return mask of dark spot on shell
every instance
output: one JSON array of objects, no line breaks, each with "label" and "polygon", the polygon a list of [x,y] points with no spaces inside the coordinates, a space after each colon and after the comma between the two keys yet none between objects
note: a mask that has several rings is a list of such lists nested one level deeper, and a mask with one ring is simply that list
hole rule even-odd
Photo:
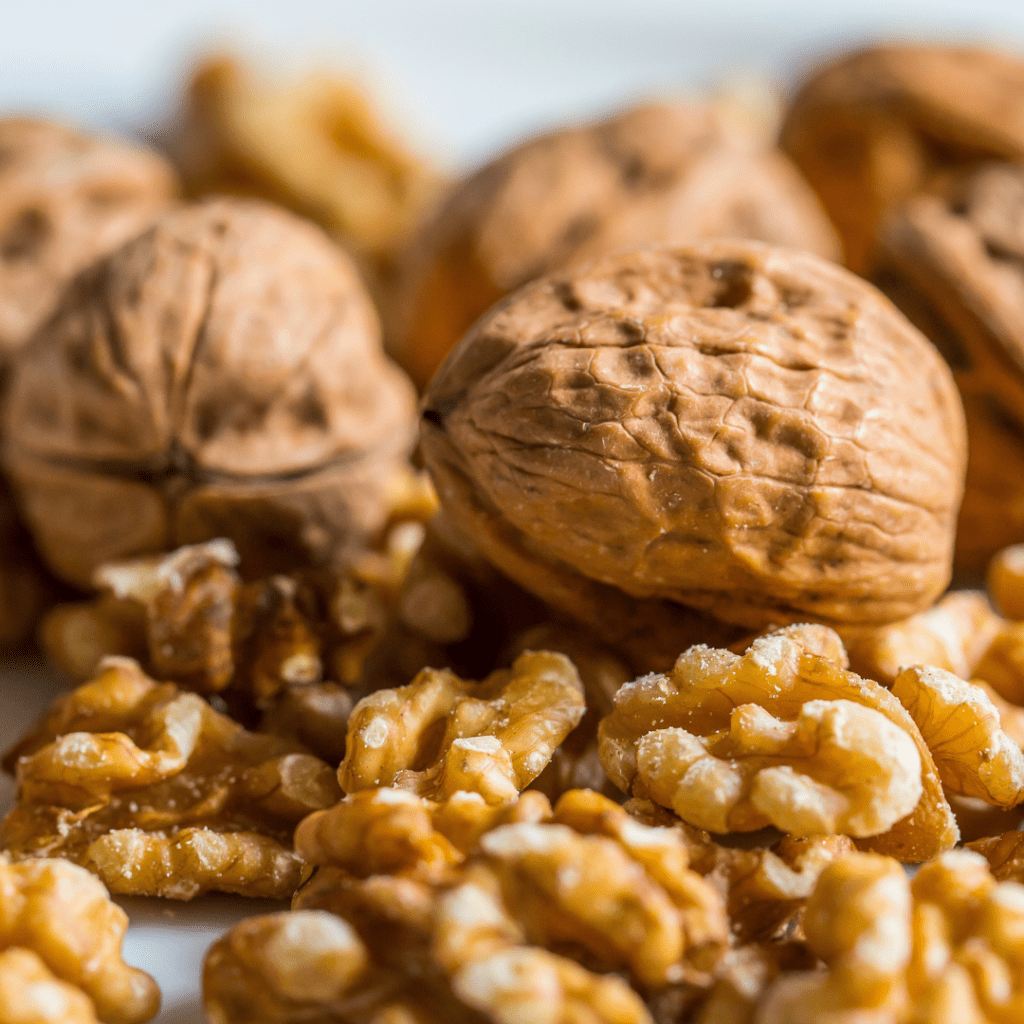
[{"label": "dark spot on shell", "polygon": [[292,406],[292,412],[297,422],[301,424],[320,429],[326,429],[329,424],[327,412],[320,394],[317,388],[311,384],[299,401]]},{"label": "dark spot on shell", "polygon": [[0,237],[0,258],[7,261],[30,259],[36,255],[50,234],[50,223],[43,211],[35,208],[29,208],[21,211],[6,225]]},{"label": "dark spot on shell", "polygon": [[709,270],[714,284],[714,288],[707,305],[712,308],[737,308],[748,301],[752,293],[753,271],[747,264],[738,261],[730,260],[713,264]]},{"label": "dark spot on shell", "polygon": [[579,312],[583,307],[575,290],[570,282],[562,280],[554,283],[554,294],[568,312]]}]

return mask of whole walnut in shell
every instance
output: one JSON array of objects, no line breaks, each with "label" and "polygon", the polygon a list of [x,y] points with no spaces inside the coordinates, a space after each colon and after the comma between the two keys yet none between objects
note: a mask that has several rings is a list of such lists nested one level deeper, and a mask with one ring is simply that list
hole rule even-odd
[{"label": "whole walnut in shell", "polygon": [[[422,446],[443,506],[487,556],[524,586],[588,622],[596,609],[572,598],[595,583],[645,602],[666,601],[709,611],[727,621],[752,626],[811,618],[836,623],[891,621],[929,607],[949,581],[954,526],[964,473],[964,418],[951,374],[934,348],[870,285],[817,257],[751,241],[718,241],[606,256],[581,269],[549,275],[525,287],[479,321],[437,373],[424,399]],[[624,628],[645,629],[640,614]]]},{"label": "whole walnut in shell", "polygon": [[815,71],[793,99],[781,132],[781,144],[816,190],[842,236],[848,267],[865,274],[879,223],[886,212],[927,187],[937,174],[985,158],[1024,159],[1024,63],[1017,57],[982,48],[899,44],[871,47],[844,55]]},{"label": "whole walnut in shell", "polygon": [[259,201],[220,199],[172,211],[148,231],[76,279],[54,316],[17,363],[6,410],[5,461],[29,525],[50,567],[71,582],[88,583],[94,569],[103,562],[225,535],[235,542],[247,571],[255,576],[330,559],[340,546],[378,528],[386,516],[388,479],[405,457],[414,433],[413,389],[402,373],[383,356],[374,312],[350,261],[315,226]]},{"label": "whole walnut in shell", "polygon": [[837,238],[814,195],[787,158],[730,125],[713,107],[663,102],[632,108],[590,125],[560,129],[524,142],[459,183],[410,245],[396,285],[388,345],[421,388],[468,327],[498,299],[540,275],[610,252],[656,242],[682,242],[711,237],[748,237],[809,250],[836,260],[840,255]]},{"label": "whole walnut in shell", "polygon": [[77,272],[148,227],[171,202],[177,185],[171,167],[154,153],[123,140],[90,137],[65,126],[31,118],[0,118],[0,360],[5,361],[21,346],[53,310],[66,284]]}]

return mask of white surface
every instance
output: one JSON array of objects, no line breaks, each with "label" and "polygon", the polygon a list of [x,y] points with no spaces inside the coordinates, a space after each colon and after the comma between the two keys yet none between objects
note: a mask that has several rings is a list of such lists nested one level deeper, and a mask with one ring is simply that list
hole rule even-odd
[{"label": "white surface", "polygon": [[[0,0],[0,111],[44,111],[93,124],[141,131],[165,114],[185,68],[196,54],[226,43],[285,65],[347,67],[368,76],[415,129],[424,145],[443,154],[451,165],[473,164],[526,131],[620,104],[644,94],[697,90],[725,76],[754,75],[787,85],[819,53],[865,39],[895,34],[994,41],[1024,49],[1024,4],[1017,0],[921,0],[850,2],[635,0],[421,0],[414,2],[299,0],[270,4],[247,0],[176,0],[161,4],[126,0],[84,3],[79,0]],[[124,955],[156,976],[165,994],[159,1024],[200,1024],[199,980],[203,956],[211,941],[233,922],[268,905],[212,896],[184,906],[152,900],[122,900],[133,921]],[[37,666],[14,661],[0,667],[0,744],[7,746],[46,703],[59,684]],[[0,782],[0,808],[10,800],[11,785]]]}]

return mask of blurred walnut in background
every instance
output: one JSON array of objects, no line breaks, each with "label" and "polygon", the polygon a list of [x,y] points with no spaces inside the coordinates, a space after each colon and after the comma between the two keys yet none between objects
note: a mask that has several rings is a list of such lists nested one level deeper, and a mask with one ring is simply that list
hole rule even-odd
[{"label": "blurred walnut in background", "polygon": [[809,77],[791,103],[781,134],[781,144],[813,185],[842,236],[848,266],[858,273],[866,273],[878,226],[885,213],[926,188],[937,173],[988,158],[1024,158],[1024,61],[993,50],[929,45],[885,45],[852,52],[822,66]]},{"label": "blurred walnut in background", "polygon": [[214,193],[232,193],[269,198],[317,221],[362,262],[372,277],[388,271],[395,248],[440,187],[440,176],[384,121],[372,98],[355,82],[317,73],[292,82],[276,81],[230,59],[216,56],[200,65],[187,88],[183,113],[164,142],[183,177],[187,193],[196,197]]},{"label": "blurred walnut in background", "polygon": [[221,536],[233,539],[249,572],[256,576],[333,559],[344,546],[377,530],[387,517],[387,489],[392,470],[403,463],[414,435],[414,395],[408,380],[381,352],[376,315],[350,261],[316,227],[272,206],[252,200],[222,199],[172,211],[147,232],[79,278],[65,296],[59,311],[20,359],[11,381],[6,412],[5,463],[30,526],[48,564],[65,579],[87,586],[96,567],[106,561]]},{"label": "blurred walnut in background", "polygon": [[814,252],[830,259],[841,258],[837,239],[816,198],[787,159],[748,133],[738,130],[712,105],[667,103],[639,106],[582,128],[564,128],[525,142],[460,182],[413,242],[401,263],[387,327],[389,348],[421,388],[473,321],[503,296],[540,275],[614,251],[656,242],[679,242],[718,236],[749,237]]}]

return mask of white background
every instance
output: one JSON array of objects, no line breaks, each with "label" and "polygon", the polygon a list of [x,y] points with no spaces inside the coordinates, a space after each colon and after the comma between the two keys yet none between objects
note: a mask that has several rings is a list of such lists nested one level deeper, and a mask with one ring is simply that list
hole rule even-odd
[{"label": "white background", "polygon": [[[716,0],[423,0],[419,2],[296,0],[273,4],[244,0],[72,0],[0,0],[0,112],[48,112],[73,120],[146,134],[171,111],[177,86],[195,56],[218,46],[240,50],[289,69],[318,66],[353,70],[374,83],[389,106],[451,168],[470,166],[525,132],[611,107],[646,94],[699,90],[724,77],[755,77],[786,87],[819,55],[860,41],[896,36],[985,41],[1024,51],[1024,0],[819,2]],[[211,940],[233,921],[267,906],[213,897],[185,906],[151,900],[122,900],[134,923],[125,948],[129,961],[154,973],[165,992],[160,1024],[199,1024],[203,1019],[198,994],[202,958]],[[0,745],[11,742],[60,684],[37,667],[10,660],[0,667]],[[11,786],[0,781],[0,811],[10,798]]]}]

